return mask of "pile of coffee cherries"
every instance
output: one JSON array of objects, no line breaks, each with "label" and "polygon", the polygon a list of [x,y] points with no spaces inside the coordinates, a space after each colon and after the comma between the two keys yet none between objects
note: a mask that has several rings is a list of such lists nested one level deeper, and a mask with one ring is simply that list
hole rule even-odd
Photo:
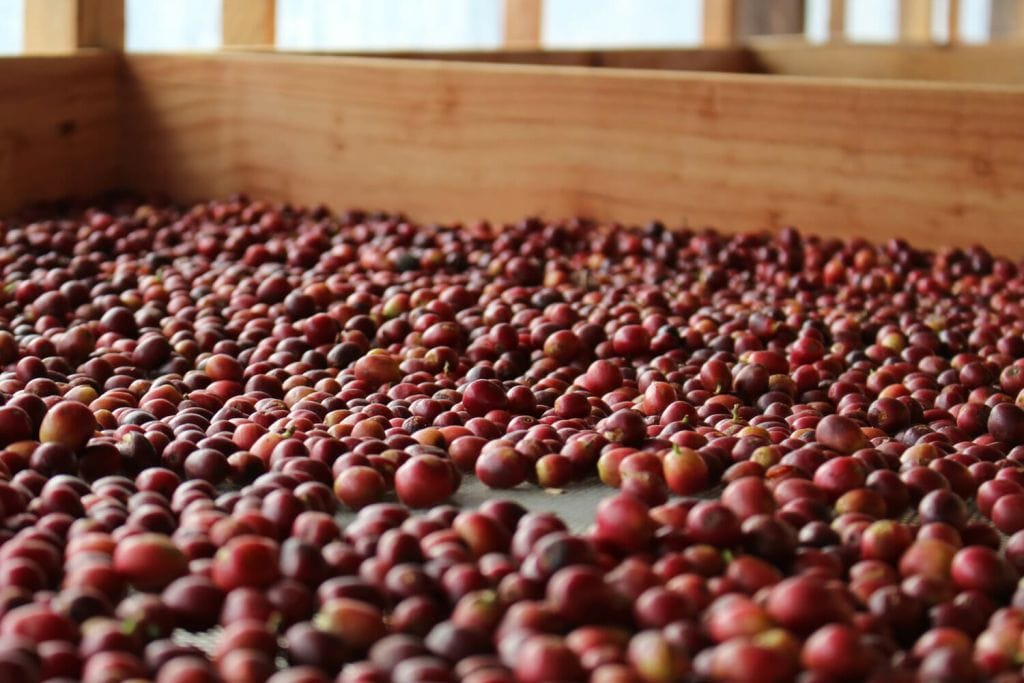
[{"label": "pile of coffee cherries", "polygon": [[[882,245],[805,236],[792,229],[729,235],[653,222],[640,228],[575,220],[419,225],[399,215],[293,207],[236,197],[185,208],[115,198],[98,207],[48,207],[0,223],[0,681],[303,683],[779,682],[1024,681],[1024,401],[1024,274],[1019,263],[979,248],[921,251],[896,238]],[[588,528],[572,530],[552,512],[526,509],[503,492],[474,509],[454,506],[464,476],[495,489],[609,487]]]}]

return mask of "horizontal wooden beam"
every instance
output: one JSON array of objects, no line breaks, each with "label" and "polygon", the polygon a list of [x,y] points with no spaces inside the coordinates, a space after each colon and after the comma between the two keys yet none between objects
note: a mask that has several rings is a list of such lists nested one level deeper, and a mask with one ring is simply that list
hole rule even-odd
[{"label": "horizontal wooden beam", "polygon": [[[996,44],[943,46],[932,44],[903,45],[854,44],[848,43],[816,44],[791,36],[761,36],[749,38],[743,46],[713,48],[589,49],[517,49],[453,51],[333,52],[333,56],[398,58],[425,61],[455,61],[487,63],[746,73],[767,73],[835,78],[898,79],[984,83],[1024,84],[1024,44],[1005,42]],[[288,54],[326,54],[289,52]]]},{"label": "horizontal wooden beam", "polygon": [[841,78],[893,79],[1024,85],[1024,45],[1009,43],[982,45],[957,45],[953,46],[923,45],[908,46],[857,44],[814,45],[804,43],[785,44],[769,41],[755,41],[750,47],[757,64],[756,70],[777,74]]},{"label": "horizontal wooden beam", "polygon": [[1024,256],[1024,233],[1016,228],[1024,211],[1024,89],[847,81],[834,83],[746,75],[648,72],[299,56],[226,54],[209,56],[127,55],[126,130],[118,157],[127,165],[124,179],[140,190],[163,191],[183,201],[244,191],[272,199],[399,210],[424,220],[488,218],[499,221],[535,214],[641,222],[657,216],[671,224],[714,225],[727,230],[795,225],[827,236],[858,236],[881,241],[898,234],[919,245],[986,243],[1001,252]]},{"label": "horizontal wooden beam", "polygon": [[26,0],[24,4],[24,49],[26,53],[60,53],[73,52],[80,48],[101,48],[113,50],[122,50],[124,45],[125,17],[125,0]]},{"label": "horizontal wooden beam", "polygon": [[[748,48],[734,46],[715,48],[672,48],[546,49],[455,50],[424,50],[356,52],[335,51],[328,53],[318,52],[288,51],[289,55],[301,54],[327,56],[365,57],[426,61],[447,61],[485,63],[665,70],[681,70],[748,73],[756,71],[757,67],[753,54]],[[250,48],[244,52],[254,52]]]}]

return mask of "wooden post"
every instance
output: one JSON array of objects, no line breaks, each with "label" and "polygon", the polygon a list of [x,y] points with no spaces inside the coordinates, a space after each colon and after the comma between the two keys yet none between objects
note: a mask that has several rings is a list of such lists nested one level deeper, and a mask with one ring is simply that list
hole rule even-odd
[{"label": "wooden post", "polygon": [[960,42],[959,20],[960,16],[960,5],[959,0],[948,0],[947,31],[947,43],[954,44]]},{"label": "wooden post", "polygon": [[933,0],[900,0],[899,30],[901,42],[919,43],[932,41],[932,20]]},{"label": "wooden post", "polygon": [[1024,0],[992,0],[992,8],[990,30],[991,39],[1024,39]]},{"label": "wooden post", "polygon": [[841,41],[845,39],[845,15],[846,11],[845,0],[830,0],[829,5],[828,32],[829,40],[833,42]]},{"label": "wooden post", "polygon": [[275,42],[276,0],[222,0],[222,46],[273,46]]},{"label": "wooden post", "polygon": [[704,0],[703,29],[703,44],[713,46],[731,45],[735,39],[737,27],[737,0]]},{"label": "wooden post", "polygon": [[124,0],[27,0],[24,4],[24,52],[31,53],[73,52],[80,48],[94,47],[121,51],[124,46]]},{"label": "wooden post", "polygon": [[541,46],[543,6],[542,8],[542,0],[505,0],[504,7],[504,46],[508,48],[537,48]]}]

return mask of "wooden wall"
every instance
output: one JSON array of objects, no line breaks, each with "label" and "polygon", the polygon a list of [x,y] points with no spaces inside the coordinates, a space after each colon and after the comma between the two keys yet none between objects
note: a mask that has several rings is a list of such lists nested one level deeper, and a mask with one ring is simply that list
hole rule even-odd
[{"label": "wooden wall", "polygon": [[1024,45],[1009,42],[980,45],[958,45],[954,46],[841,44],[818,46],[798,41],[765,39],[751,42],[750,48],[755,62],[754,70],[779,74],[826,77],[834,79],[849,78],[892,79],[1024,85]]},{"label": "wooden wall", "polygon": [[[574,49],[518,49],[455,51],[424,51],[334,52],[333,56],[392,58],[426,61],[452,61],[481,63],[700,71],[705,72],[762,73],[785,75],[824,77],[834,79],[859,78],[893,80],[916,80],[1024,85],[1024,44],[1007,42],[978,45],[936,45],[922,44],[892,45],[844,43],[814,44],[792,35],[751,38],[744,45],[718,48]],[[263,54],[281,54],[267,48],[258,51]],[[325,54],[319,53],[286,52],[285,54]]]},{"label": "wooden wall", "polygon": [[421,219],[516,218],[532,212],[552,216],[583,215],[638,222],[653,218],[733,229],[796,225],[819,233],[884,239],[897,233],[923,245],[986,243],[1024,256],[1024,89],[1019,87],[858,81],[839,82],[785,77],[503,65],[272,55],[118,56],[83,53],[75,56],[0,59],[0,211],[40,199],[90,195],[122,186],[192,200],[244,191],[277,199],[403,210]]},{"label": "wooden wall", "polygon": [[492,64],[516,64],[546,66],[581,66],[588,67],[747,73],[757,71],[761,68],[755,53],[745,46],[714,48],[625,48],[603,49],[565,49],[507,48],[499,50],[430,50],[426,51],[316,52],[289,51],[281,53],[270,49],[257,50],[245,47],[244,52],[258,52],[264,54],[317,55],[434,61],[466,62]]},{"label": "wooden wall", "polygon": [[120,93],[117,55],[96,53],[64,57],[0,58],[0,211],[10,211],[33,201],[74,195],[90,196],[119,184],[122,176],[116,152],[120,123]]},{"label": "wooden wall", "polygon": [[126,62],[127,131],[121,153],[128,166],[126,178],[141,189],[166,191],[186,201],[241,190],[277,199],[403,210],[420,219],[516,218],[529,213],[638,221],[659,217],[671,223],[712,224],[727,229],[775,227],[790,224],[827,235],[857,235],[880,240],[897,234],[923,245],[987,243],[1024,256],[1024,126],[1024,93],[1021,89],[937,84],[834,82],[738,75],[625,71],[248,54],[181,57],[128,55]]}]

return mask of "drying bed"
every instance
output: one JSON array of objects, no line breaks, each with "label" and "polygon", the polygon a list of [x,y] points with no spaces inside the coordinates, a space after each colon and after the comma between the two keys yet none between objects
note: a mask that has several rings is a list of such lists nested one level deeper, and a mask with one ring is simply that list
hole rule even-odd
[{"label": "drying bed", "polygon": [[1021,265],[981,247],[920,249],[894,237],[881,245],[784,231],[724,233],[655,221],[634,227],[582,219],[417,223],[398,214],[295,206],[237,196],[188,206],[112,198],[95,206],[48,206],[5,219],[0,257],[5,285],[0,313],[0,502],[2,506],[0,668],[19,680],[436,681],[754,681],[819,680],[1016,680],[1023,619],[1017,583],[1024,560],[1024,327]]}]

